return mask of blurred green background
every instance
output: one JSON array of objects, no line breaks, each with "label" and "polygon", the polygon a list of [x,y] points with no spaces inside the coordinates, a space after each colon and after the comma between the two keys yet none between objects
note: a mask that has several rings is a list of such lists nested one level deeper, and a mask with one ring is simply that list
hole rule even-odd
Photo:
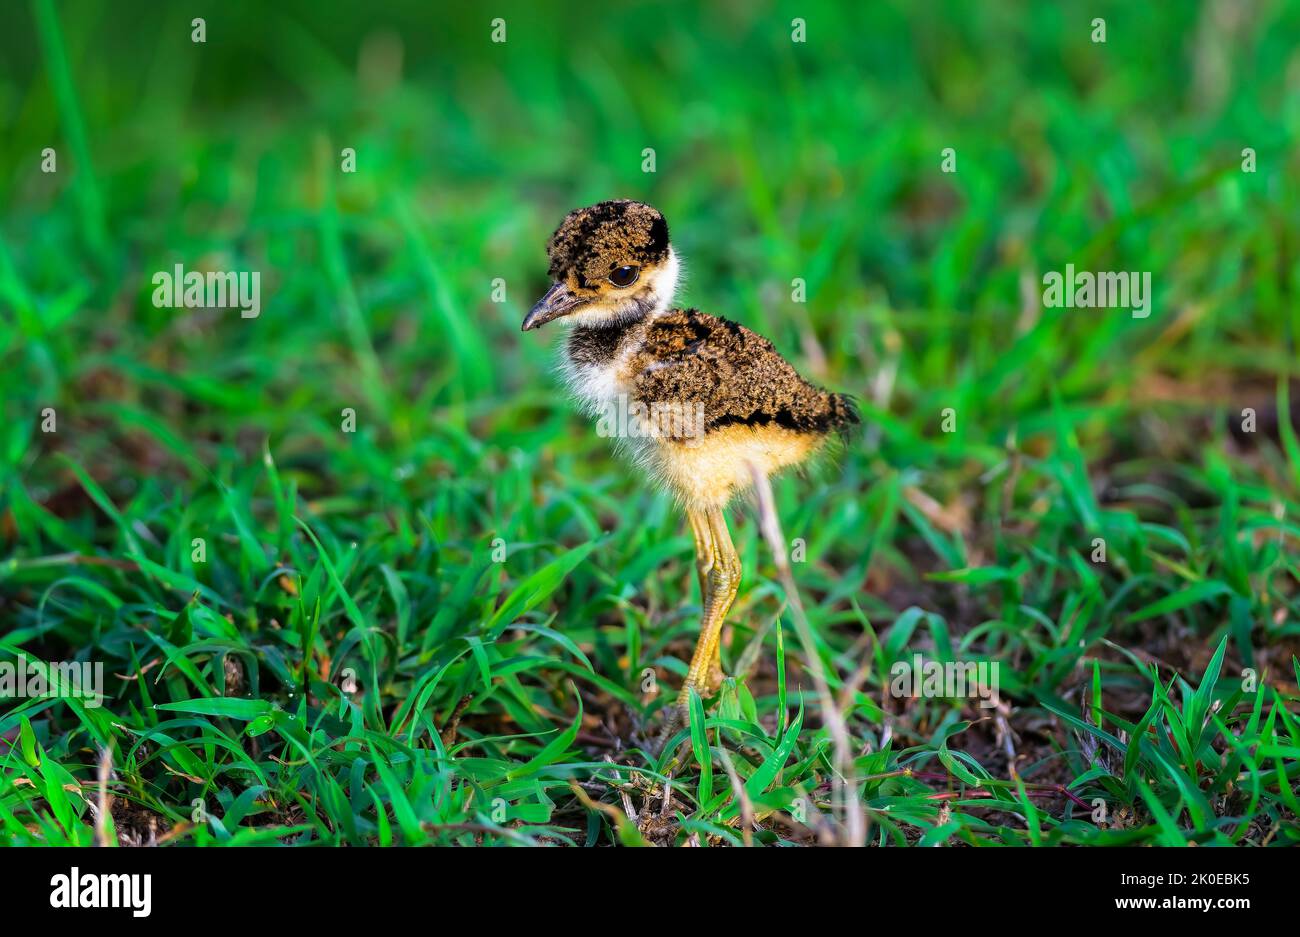
[{"label": "blurred green background", "polygon": [[[542,740],[479,742],[470,761],[398,759],[420,823],[474,816],[483,801],[414,798],[429,777],[457,791],[506,782],[474,760],[525,767],[552,824],[576,805],[564,784],[612,738],[648,714],[639,676],[649,666],[676,687],[695,624],[689,542],[669,501],[645,488],[571,408],[552,370],[557,332],[520,335],[519,320],[546,287],[544,241],[567,209],[611,197],[641,198],[663,209],[688,273],[682,300],[762,331],[812,379],[860,398],[866,430],[838,459],[776,485],[785,532],[809,545],[797,578],[836,682],[876,655],[853,718],[876,772],[951,744],[1001,778],[1014,758],[1000,745],[949,737],[962,709],[926,701],[892,715],[893,753],[876,703],[889,660],[911,647],[1000,660],[1020,719],[1081,705],[1077,678],[1100,660],[1107,705],[1134,722],[1147,706],[1151,680],[1115,647],[1138,648],[1195,682],[1225,634],[1230,664],[1267,667],[1273,687],[1295,693],[1299,452],[1289,422],[1299,266],[1300,3],[761,3],[495,4],[37,2],[5,4],[0,42],[0,454],[0,649],[48,659],[88,655],[120,674],[165,663],[158,679],[109,687],[115,719],[31,702],[0,721],[12,739],[22,723],[74,775],[112,738],[130,800],[177,822],[193,795],[234,804],[252,771],[238,756],[189,751],[209,730],[175,725],[156,747],[160,701],[250,694],[282,711],[352,705],[321,702],[343,666],[360,673],[359,727],[435,754],[452,713],[472,739],[534,733]],[[382,838],[373,808],[341,800],[354,760],[307,778],[277,768],[249,825],[321,840]],[[735,513],[747,574],[724,657],[770,710],[779,591],[748,511]],[[154,308],[150,277],[174,266],[262,272],[262,314]],[[1154,313],[1041,308],[1041,275],[1071,263],[1081,270],[1151,271]],[[960,808],[945,828],[919,803],[914,826],[972,841],[997,825]],[[1081,776],[1091,765],[1063,733],[1043,760]],[[535,765],[547,735],[575,720],[583,696],[582,729]],[[1189,837],[1248,837],[1199,816]],[[1243,407],[1259,413],[1259,433],[1232,435]],[[1183,806],[1187,791],[1163,775],[1156,792]],[[1087,562],[1096,536],[1110,545],[1107,566]],[[51,819],[76,841],[84,814]],[[869,652],[867,623],[896,640]],[[340,173],[341,148],[356,148],[356,174]],[[340,432],[342,408],[357,410],[357,433]],[[58,172],[40,172],[45,146],[57,149]],[[9,810],[44,810],[12,789]],[[206,43],[190,41],[194,16],[206,18]],[[791,302],[792,279],[807,281],[807,303]],[[940,172],[943,148],[956,150],[957,172]],[[57,411],[57,433],[40,431],[45,407]],[[194,537],[207,539],[207,562],[192,562]],[[271,716],[188,710],[216,720]],[[806,43],[790,41],[794,18],[806,21]],[[1273,810],[1292,811],[1275,777]],[[489,559],[499,537],[511,560]]]},{"label": "blurred green background", "polygon": [[[26,5],[10,6],[3,59],[5,293],[13,391],[5,394],[13,453],[38,403],[96,405],[174,420],[193,402],[181,451],[212,467],[216,450],[267,434],[277,443],[299,442],[332,425],[340,402],[366,403],[366,431],[419,457],[435,433],[549,401],[544,348],[515,334],[521,312],[544,286],[543,240],[566,209],[610,196],[640,197],[662,207],[690,264],[686,300],[748,323],[901,421],[881,441],[908,434],[908,459],[941,460],[951,440],[934,452],[913,444],[943,405],[959,407],[962,440],[998,444],[1016,424],[1028,435],[1052,383],[1068,398],[1122,404],[1150,387],[1142,356],[1162,352],[1157,374],[1189,381],[1178,400],[1195,405],[1216,379],[1262,384],[1294,357],[1284,334],[1293,269],[1285,221],[1296,218],[1297,12],[1295,4],[1102,5],[1108,42],[1096,45],[1082,5],[993,4],[976,14],[959,4],[629,6],[611,11],[503,5],[509,41],[494,45],[484,13],[398,4],[382,11],[347,5],[170,5],[57,3],[64,48],[38,33]],[[148,276],[175,264],[261,270],[267,313],[252,325],[225,314],[185,316],[150,306]],[[1081,269],[1153,271],[1158,314],[1145,323],[1095,312],[1038,311],[1029,285],[1070,261]],[[108,461],[119,448],[106,432],[80,454]],[[190,43],[189,15],[207,15],[208,42]],[[57,147],[61,171],[41,174],[39,150]],[[358,173],[338,173],[341,147],[357,149]],[[93,392],[107,370],[124,378],[115,394]],[[808,281],[808,304],[788,302],[794,276]],[[1258,173],[1238,172],[1245,145],[1259,152]],[[957,150],[958,173],[937,171],[945,146]],[[808,21],[808,43],[789,41],[795,14]],[[508,304],[488,302],[495,276],[508,283]],[[656,149],[658,172],[641,172],[644,146]]]}]

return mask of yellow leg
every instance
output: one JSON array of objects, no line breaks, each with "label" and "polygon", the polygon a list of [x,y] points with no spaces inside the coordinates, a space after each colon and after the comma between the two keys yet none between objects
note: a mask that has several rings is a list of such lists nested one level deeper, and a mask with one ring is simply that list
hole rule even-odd
[{"label": "yellow leg", "polygon": [[695,544],[697,577],[700,589],[702,607],[707,602],[708,594],[708,585],[707,578],[714,561],[712,542],[706,514],[688,511],[687,516],[692,529]]},{"label": "yellow leg", "polygon": [[722,666],[721,655],[721,640],[714,641],[712,657],[706,675],[704,685],[706,689],[706,695],[713,696],[719,692],[726,678],[726,673]]},{"label": "yellow leg", "polygon": [[688,670],[688,674],[678,699],[677,722],[685,722],[689,716],[689,694],[692,687],[699,688],[703,686],[714,668],[720,673],[720,637],[724,621],[737,592],[741,571],[740,562],[731,539],[722,509],[714,507],[701,516],[693,516],[692,525],[698,529],[698,521],[704,520],[710,544],[708,568],[704,575],[706,586],[700,636]]},{"label": "yellow leg", "polygon": [[[702,610],[707,606],[709,595],[709,575],[714,563],[713,541],[707,513],[688,511],[688,517],[694,537],[695,544],[697,576],[699,584]],[[705,683],[708,696],[717,692],[726,676],[721,663],[721,640],[714,641],[714,648]]]},{"label": "yellow leg", "polygon": [[[707,512],[688,510],[687,515],[694,536],[696,555],[696,569],[700,589],[701,623],[705,619],[710,602],[711,583],[710,574],[714,566],[715,558],[712,533]],[[671,721],[675,723],[679,715],[675,713]]]}]

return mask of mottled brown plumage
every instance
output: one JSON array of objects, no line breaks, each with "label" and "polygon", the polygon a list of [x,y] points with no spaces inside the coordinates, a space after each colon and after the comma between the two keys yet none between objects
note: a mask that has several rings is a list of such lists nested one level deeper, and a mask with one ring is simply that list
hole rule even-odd
[{"label": "mottled brown plumage", "polygon": [[846,396],[827,392],[805,381],[766,338],[730,320],[708,315],[693,309],[675,309],[652,320],[630,366],[634,374],[634,397],[644,401],[665,400],[698,401],[704,405],[706,433],[731,425],[761,426],[772,425],[807,433],[824,434],[857,421],[853,408]]},{"label": "mottled brown plumage", "polygon": [[573,277],[577,288],[590,289],[608,276],[611,267],[627,263],[646,265],[662,262],[667,256],[669,237],[666,221],[660,213],[649,205],[629,200],[612,200],[569,212],[548,242],[547,251],[550,259],[549,274],[555,281]]},{"label": "mottled brown plumage", "polygon": [[637,462],[684,503],[695,539],[704,611],[701,635],[670,728],[686,716],[689,687],[713,687],[721,678],[719,631],[738,586],[740,567],[722,512],[735,493],[751,484],[754,471],[767,475],[804,461],[833,434],[859,422],[850,397],[821,389],[802,378],[767,339],[728,319],[671,306],[680,268],[663,216],[651,206],[627,200],[600,203],[568,214],[547,244],[553,286],[523,321],[525,331],[566,316],[573,324],[566,347],[566,375],[573,391],[592,413],[606,422],[614,411],[632,413],[632,419],[613,422],[634,445]]}]

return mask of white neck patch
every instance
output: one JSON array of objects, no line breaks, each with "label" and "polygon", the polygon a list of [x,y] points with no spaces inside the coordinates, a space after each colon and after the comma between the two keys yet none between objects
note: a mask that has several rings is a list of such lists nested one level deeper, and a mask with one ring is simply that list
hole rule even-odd
[{"label": "white neck patch", "polygon": [[679,257],[670,245],[666,263],[653,275],[652,283],[657,300],[651,315],[656,316],[662,315],[670,308],[677,288],[682,266]]}]

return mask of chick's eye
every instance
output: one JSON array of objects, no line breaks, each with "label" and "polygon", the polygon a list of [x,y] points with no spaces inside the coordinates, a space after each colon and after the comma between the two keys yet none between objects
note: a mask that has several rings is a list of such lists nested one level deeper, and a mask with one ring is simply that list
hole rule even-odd
[{"label": "chick's eye", "polygon": [[608,277],[609,281],[614,285],[618,287],[623,288],[630,286],[637,280],[639,273],[639,268],[635,266],[630,265],[618,267],[612,270]]}]

